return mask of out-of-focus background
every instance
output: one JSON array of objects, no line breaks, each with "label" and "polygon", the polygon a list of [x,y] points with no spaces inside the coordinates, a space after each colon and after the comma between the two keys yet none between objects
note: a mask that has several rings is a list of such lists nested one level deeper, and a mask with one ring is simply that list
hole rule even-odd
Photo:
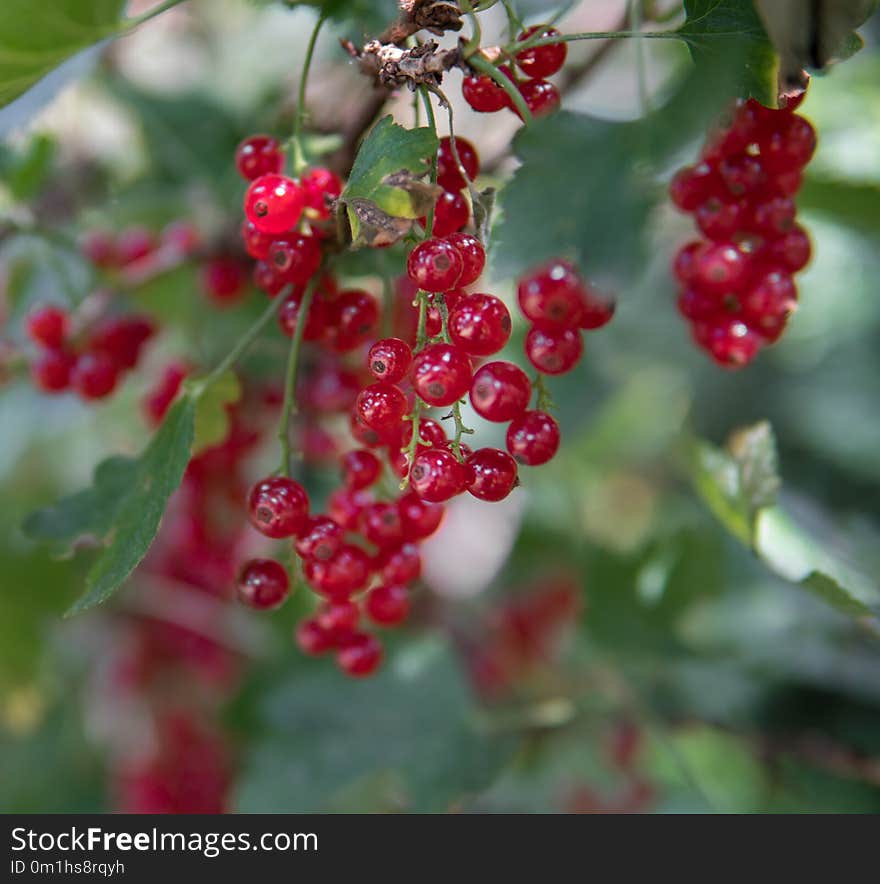
[{"label": "out-of-focus background", "polygon": [[[304,591],[273,615],[251,614],[230,601],[232,578],[243,555],[271,548],[244,524],[243,490],[274,463],[276,405],[287,341],[272,327],[244,363],[246,393],[228,440],[191,467],[146,561],[112,602],[77,617],[61,617],[81,590],[93,551],[59,559],[25,538],[19,527],[29,512],[87,484],[95,465],[110,454],[139,452],[148,433],[140,403],[170,361],[213,366],[264,306],[259,291],[223,310],[204,297],[197,261],[160,275],[126,296],[162,326],[142,365],[106,405],[38,394],[12,358],[0,360],[0,805],[3,811],[212,811],[855,812],[880,810],[880,524],[880,162],[880,30],[875,19],[862,29],[867,48],[812,82],[803,110],[821,135],[799,206],[816,254],[800,281],[801,302],[784,339],[742,372],[723,372],[697,351],[675,309],[670,257],[691,234],[690,221],[659,201],[609,327],[588,339],[585,357],[574,373],[550,384],[564,438],[551,464],[523,472],[522,488],[500,505],[457,499],[439,533],[426,544],[424,574],[410,626],[389,635],[383,672],[368,682],[347,681],[329,662],[304,659],[290,641],[294,624],[311,605]],[[15,102],[0,115],[0,354],[20,352],[23,319],[37,302],[82,302],[95,280],[73,243],[90,229],[161,228],[186,218],[217,253],[235,238],[243,189],[231,159],[237,142],[252,131],[287,132],[314,11],[239,0],[191,0],[116,42],[79,55],[58,79],[77,73],[76,83]],[[690,57],[676,40],[572,43],[563,103],[566,109],[613,121],[633,120],[660,104]],[[740,427],[769,449],[765,420],[775,434],[782,490],[756,554],[737,538],[711,501],[735,463],[726,460],[709,481],[701,472]],[[335,149],[370,90],[337,42],[392,17],[380,2],[354,25],[330,25],[320,39],[307,93],[310,131]],[[517,164],[508,151],[516,117],[474,115],[459,99],[458,71],[448,75],[458,132],[479,146],[486,184],[502,185]],[[334,487],[333,433],[305,420],[300,476],[318,502]],[[632,25],[627,2],[579,3],[560,20],[563,31],[605,31]],[[354,255],[342,275],[381,296],[384,273],[401,267]],[[561,169],[573,190],[591,193],[609,159],[585,149],[578,169]],[[653,30],[676,25],[675,4],[652,4]],[[485,287],[515,303],[514,282],[490,271]],[[412,125],[412,97],[403,93],[389,105],[400,122]],[[501,442],[498,428],[469,415],[482,445]],[[507,24],[496,8],[483,18],[486,43]],[[516,329],[508,353],[521,360],[523,328]],[[696,156],[698,140],[681,150],[681,163]],[[655,170],[659,191],[674,167]]]}]

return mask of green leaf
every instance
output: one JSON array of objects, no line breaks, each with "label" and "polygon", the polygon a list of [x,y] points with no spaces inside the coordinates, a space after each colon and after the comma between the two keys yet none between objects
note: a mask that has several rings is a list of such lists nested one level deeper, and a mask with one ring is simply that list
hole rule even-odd
[{"label": "green leaf", "polygon": [[[486,787],[510,757],[508,743],[479,732],[466,686],[448,651],[432,642],[407,648],[407,652],[387,660],[378,677],[356,683],[325,665],[301,664],[259,700],[262,737],[257,740],[246,760],[240,781],[237,809],[244,812],[313,812],[333,808],[362,784],[391,776],[398,784],[398,803],[411,811],[443,811],[452,803]],[[365,804],[359,810],[376,810],[376,805]]]},{"label": "green leaf", "polygon": [[775,106],[777,95],[777,61],[775,53],[751,0],[685,0],[686,21],[677,31],[687,39],[695,63],[701,68],[714,65],[718,53],[727,52],[736,58],[736,67],[732,70],[737,89],[744,97],[751,95],[766,104]]},{"label": "green leaf", "polygon": [[0,108],[26,91],[45,75],[75,53],[120,31],[124,24],[122,17],[125,4],[124,0],[42,0],[38,4],[28,0],[4,0],[0,18]]},{"label": "green leaf", "polygon": [[812,175],[807,177],[802,188],[798,194],[798,208],[820,213],[839,223],[869,234],[880,235],[880,186],[876,182],[840,180]]},{"label": "green leaf", "polygon": [[239,401],[242,391],[240,382],[234,371],[228,370],[211,383],[202,386],[203,382],[198,380],[187,381],[187,388],[193,391],[196,404],[194,419],[194,436],[192,451],[194,455],[205,449],[218,444],[225,439],[229,428],[228,406]]},{"label": "green leaf", "polygon": [[424,215],[436,196],[436,188],[420,180],[428,173],[428,165],[438,148],[437,135],[427,127],[407,129],[395,123],[390,115],[381,119],[366,137],[357,154],[348,183],[340,199],[340,204],[345,207],[354,245],[386,245],[397,241],[409,231],[412,220]]}]

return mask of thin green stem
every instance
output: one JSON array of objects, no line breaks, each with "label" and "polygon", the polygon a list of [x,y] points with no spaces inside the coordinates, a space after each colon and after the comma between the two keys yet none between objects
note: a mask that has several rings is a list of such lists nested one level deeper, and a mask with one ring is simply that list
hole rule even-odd
[{"label": "thin green stem", "polygon": [[[420,86],[419,90],[421,94],[426,113],[428,123],[431,130],[436,136],[437,131],[436,120],[428,89],[424,86]],[[433,231],[433,227],[435,212],[434,204],[432,204],[426,217],[426,235],[431,236]],[[432,185],[436,185],[438,172],[437,165],[437,159],[435,154],[431,161],[430,180]]]},{"label": "thin green stem", "polygon": [[641,38],[641,29],[643,22],[643,0],[629,0],[629,16],[634,31],[638,32],[635,45],[636,61],[636,75],[640,110],[643,116],[650,111],[649,97],[647,83],[647,75],[644,43]]},{"label": "thin green stem", "polygon": [[306,106],[306,89],[311,65],[319,33],[327,17],[322,12],[319,16],[311,33],[305,54],[299,83],[297,103],[291,140],[293,159],[294,174],[298,176],[307,165],[302,147],[302,135]]},{"label": "thin green stem", "polygon": [[[519,52],[524,49],[555,44],[561,42],[572,42],[586,40],[608,40],[634,38],[651,39],[667,39],[689,41],[688,35],[682,34],[675,30],[641,32],[632,30],[624,31],[592,32],[561,34],[557,36],[543,37],[540,32],[525,41],[515,43],[503,48],[506,53]],[[718,33],[712,36],[720,36]],[[472,63],[471,59],[467,60]]]},{"label": "thin green stem", "polygon": [[509,0],[503,0],[503,4],[508,20],[508,29],[509,37],[511,41],[515,40],[517,34],[523,30],[523,24]]},{"label": "thin green stem", "polygon": [[532,123],[533,119],[531,112],[515,84],[494,65],[481,55],[475,54],[467,59],[469,65],[475,69],[487,75],[502,87],[518,111],[525,124],[528,125]]},{"label": "thin green stem", "polygon": [[322,276],[322,268],[319,268],[309,281],[303,294],[297,314],[297,319],[290,347],[286,372],[284,396],[278,434],[281,448],[280,474],[288,477],[290,468],[290,420],[296,413],[296,384],[301,347],[309,310],[315,292]]},{"label": "thin green stem", "polygon": [[[412,429],[409,442],[405,450],[407,454],[407,473],[399,484],[402,491],[409,485],[409,472],[415,457],[419,440],[419,426],[423,402],[417,394],[414,399],[413,409],[410,415],[412,423]],[[428,299],[428,293],[421,290],[417,293],[418,309],[419,309],[417,327],[415,353],[421,352],[427,341],[426,331]]]},{"label": "thin green stem", "polygon": [[471,36],[465,47],[465,54],[475,51],[479,48],[482,40],[481,28],[473,7],[469,0],[460,0],[460,5],[471,21],[472,29]]},{"label": "thin green stem", "polygon": [[533,382],[533,389],[536,395],[536,402],[535,406],[537,410],[548,412],[555,408],[555,404],[547,388],[544,376],[539,373]]}]

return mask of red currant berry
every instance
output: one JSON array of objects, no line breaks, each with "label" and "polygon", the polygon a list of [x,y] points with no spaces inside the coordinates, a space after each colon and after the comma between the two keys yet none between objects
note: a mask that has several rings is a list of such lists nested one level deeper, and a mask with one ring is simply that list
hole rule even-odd
[{"label": "red currant berry", "polygon": [[381,461],[370,451],[363,449],[356,449],[346,453],[341,460],[343,480],[346,487],[355,491],[369,487],[377,481],[381,473],[382,468]]},{"label": "red currant berry", "polygon": [[251,490],[248,499],[248,512],[250,521],[254,528],[270,538],[278,539],[294,536],[304,529],[308,520],[309,500],[306,490],[297,482],[284,476],[277,476],[264,479],[256,483]]},{"label": "red currant berry", "polygon": [[296,285],[305,285],[317,271],[321,261],[321,251],[318,239],[314,236],[292,233],[274,240],[269,249],[267,261],[286,282]]},{"label": "red currant berry", "polygon": [[744,208],[742,204],[737,202],[724,202],[714,197],[708,200],[697,209],[695,215],[696,224],[703,234],[709,239],[717,241],[729,239],[740,227],[744,219]]},{"label": "red currant berry", "polygon": [[274,137],[263,135],[254,135],[241,142],[236,149],[235,162],[240,175],[245,179],[251,181],[265,175],[281,173],[284,165],[284,156],[279,142]]},{"label": "red currant berry", "polygon": [[120,365],[107,354],[101,352],[81,354],[77,359],[70,376],[70,384],[83,399],[94,400],[104,398],[113,392],[119,379],[120,373]]},{"label": "red currant berry", "polygon": [[379,307],[374,297],[366,291],[353,289],[340,292],[330,305],[330,324],[335,330],[333,338],[333,348],[338,352],[348,352],[363,344],[373,336],[379,321]]},{"label": "red currant berry", "polygon": [[343,182],[337,175],[327,168],[314,168],[302,176],[301,183],[306,193],[306,205],[315,211],[323,219],[329,219],[330,211],[327,198],[334,199],[339,197],[343,188]]},{"label": "red currant berry", "polygon": [[34,342],[46,348],[55,350],[61,348],[68,334],[69,328],[69,317],[66,311],[54,306],[44,306],[36,309],[28,317],[26,323],[27,334]]},{"label": "red currant berry", "polygon": [[105,269],[113,268],[119,264],[119,257],[117,252],[116,241],[112,233],[102,230],[92,230],[84,235],[80,243],[80,249],[85,258],[97,267]]},{"label": "red currant berry", "polygon": [[578,324],[581,329],[588,330],[595,330],[603,327],[610,322],[616,312],[616,304],[614,300],[601,297],[585,288],[582,300],[582,309]]},{"label": "red currant berry", "polygon": [[407,401],[405,395],[397,386],[381,382],[377,382],[367,387],[359,394],[356,405],[360,417],[367,426],[381,433],[392,431],[407,412]]},{"label": "red currant berry", "polygon": [[402,497],[398,502],[398,507],[400,514],[404,538],[409,541],[421,541],[431,536],[439,529],[445,513],[444,506],[428,503],[420,499],[417,494],[410,492]]},{"label": "red currant berry", "polygon": [[497,502],[508,496],[518,482],[518,473],[515,460],[506,452],[495,448],[481,448],[467,457],[467,464],[473,469],[475,478],[467,490],[471,495],[481,500],[492,502]]},{"label": "red currant berry", "polygon": [[278,273],[274,266],[265,261],[258,261],[254,267],[252,279],[255,286],[261,290],[271,298],[275,297],[286,287],[286,282],[282,275]]},{"label": "red currant berry", "polygon": [[322,628],[316,618],[310,618],[301,622],[297,627],[295,633],[295,640],[297,645],[302,652],[310,656],[318,656],[332,649],[335,645],[332,635]]},{"label": "red currant berry", "polygon": [[743,367],[753,360],[761,346],[761,337],[751,330],[740,320],[733,318],[724,318],[717,321],[713,321],[704,329],[699,328],[699,324],[695,325],[694,330],[695,337],[708,352],[716,363],[724,367],[733,368]]},{"label": "red currant berry", "polygon": [[368,356],[368,368],[371,374],[378,379],[390,383],[397,383],[405,377],[412,363],[413,355],[410,346],[404,341],[398,338],[385,338],[375,343],[370,349]]},{"label": "red currant berry", "polygon": [[684,318],[693,321],[710,320],[724,310],[724,302],[718,295],[705,293],[696,289],[684,289],[677,299],[677,309]]},{"label": "red currant berry", "polygon": [[270,234],[281,234],[291,229],[299,220],[305,204],[305,195],[301,187],[293,180],[285,176],[269,173],[254,180],[245,194],[244,209],[247,218],[259,231]]},{"label": "red currant berry", "polygon": [[209,259],[200,269],[200,282],[203,291],[212,302],[220,306],[225,306],[238,300],[245,293],[247,278],[247,269],[241,261],[233,257],[220,256]]},{"label": "red currant berry", "polygon": [[458,231],[466,225],[470,216],[470,212],[467,201],[461,192],[455,191],[443,191],[436,201],[431,235],[437,237],[445,237]]},{"label": "red currant berry", "polygon": [[130,316],[128,317],[112,317],[104,320],[95,326],[90,336],[88,345],[89,351],[102,353],[106,355],[121,368],[130,369],[137,365],[143,345],[154,335],[156,328],[152,320],[143,316]]},{"label": "red currant berry", "polygon": [[460,349],[450,344],[438,343],[427,347],[414,357],[411,372],[412,383],[417,395],[431,406],[450,406],[466,394],[471,382],[472,371],[469,359]]},{"label": "red currant berry", "polygon": [[430,503],[442,503],[465,491],[469,475],[462,463],[458,461],[454,454],[448,450],[429,448],[417,453],[410,470],[410,485],[419,498]]},{"label": "red currant berry", "polygon": [[353,677],[366,677],[374,673],[378,668],[382,659],[382,646],[375,637],[362,633],[357,633],[351,637],[344,647],[337,653],[337,661],[339,666],[344,673]]},{"label": "red currant berry", "polygon": [[364,605],[367,616],[377,625],[392,626],[402,623],[407,617],[410,607],[409,592],[405,586],[390,584],[382,584],[375,587],[367,594]]},{"label": "red currant berry", "polygon": [[707,292],[721,293],[736,289],[745,278],[749,262],[747,256],[731,242],[711,243],[697,255],[694,285]]},{"label": "red currant berry", "polygon": [[[317,341],[322,339],[329,325],[329,314],[327,302],[315,292],[310,303],[302,338],[307,341]],[[295,333],[299,319],[299,315],[304,295],[304,289],[300,288],[291,293],[283,302],[277,316],[279,326],[284,334],[288,337],[292,337]],[[343,410],[351,404],[347,401],[341,408],[335,410]]]},{"label": "red currant berry", "polygon": [[680,247],[676,253],[673,262],[673,272],[677,280],[686,285],[692,282],[696,278],[697,264],[697,258],[704,246],[703,241],[697,240],[688,243]]},{"label": "red currant berry", "polygon": [[556,260],[542,267],[520,280],[518,287],[518,299],[521,310],[526,317],[534,322],[547,322],[567,326],[575,326],[582,315],[583,285],[574,268],[568,262]]},{"label": "red currant berry", "polygon": [[361,532],[366,539],[376,546],[382,548],[396,547],[403,541],[403,531],[401,517],[397,507],[394,503],[381,502],[366,505],[361,514],[360,525]]},{"label": "red currant berry", "polygon": [[59,393],[69,388],[73,369],[77,359],[71,354],[62,350],[47,350],[41,354],[31,367],[31,374],[33,381],[37,388],[47,393]]},{"label": "red currant berry", "polygon": [[514,418],[507,430],[506,445],[508,451],[518,463],[530,466],[542,465],[552,459],[557,452],[560,442],[560,433],[558,424],[552,416],[542,411],[535,410],[525,412]]},{"label": "red currant berry", "polygon": [[242,223],[241,230],[241,234],[245,249],[249,256],[257,260],[265,261],[268,257],[270,247],[274,239],[273,235],[264,233],[257,228],[252,222],[245,219]]},{"label": "red currant berry", "polygon": [[445,240],[435,238],[425,240],[414,248],[408,256],[407,265],[408,276],[421,289],[428,292],[443,292],[456,287],[463,270],[462,258],[457,248]]},{"label": "red currant berry", "polygon": [[309,519],[301,530],[294,544],[295,551],[302,559],[311,559],[326,560],[332,557],[343,544],[345,536],[345,529],[331,518],[326,516],[317,516]]},{"label": "red currant berry", "polygon": [[363,588],[369,578],[370,564],[366,553],[359,547],[352,545],[344,545],[332,556],[327,560],[309,559],[305,561],[303,570],[306,581],[320,594],[332,599],[344,599]]},{"label": "red currant berry", "polygon": [[373,494],[369,490],[354,491],[344,488],[340,488],[333,492],[328,499],[327,506],[330,517],[346,530],[355,530],[360,519],[361,514],[365,506],[374,501]]},{"label": "red currant berry", "polygon": [[[525,49],[516,54],[516,62],[521,71],[529,77],[534,78],[542,78],[551,76],[559,71],[563,67],[567,53],[567,47],[564,41],[557,42]],[[540,33],[542,39],[559,36],[559,30],[546,25],[538,25],[525,29],[517,38],[518,42],[524,42],[536,34]]]},{"label": "red currant berry", "polygon": [[[525,102],[533,116],[540,117],[548,114],[554,111],[559,107],[561,99],[559,91],[555,85],[547,81],[539,79],[533,79],[519,84],[519,90]],[[514,105],[515,112],[519,114]]]},{"label": "red currant berry", "polygon": [[462,84],[462,94],[466,102],[477,112],[490,113],[499,111],[509,106],[510,102],[507,94],[502,87],[487,75],[472,75],[464,78]]},{"label": "red currant berry", "polygon": [[769,245],[768,253],[770,260],[781,265],[791,273],[795,273],[803,269],[809,262],[811,255],[811,245],[809,237],[805,230],[799,225],[795,224],[788,232],[772,241]]},{"label": "red currant berry", "polygon": [[494,361],[481,366],[474,375],[470,391],[470,400],[475,410],[481,417],[494,422],[505,422],[511,420],[526,409],[531,395],[531,383],[523,370],[512,363],[503,361]]},{"label": "red currant berry", "polygon": [[509,339],[511,331],[511,320],[509,312],[501,300],[489,294],[475,293],[462,298],[449,315],[448,329],[451,342],[468,355],[483,356],[494,354],[503,348]]},{"label": "red currant berry", "polygon": [[288,595],[290,590],[288,574],[282,565],[273,559],[252,559],[243,565],[238,578],[237,591],[239,600],[250,607],[260,610],[266,610],[276,608],[281,605]]},{"label": "red currant berry", "polygon": [[754,205],[750,222],[750,229],[766,237],[777,237],[785,234],[792,230],[795,222],[796,208],[792,199],[788,197],[774,197]]},{"label": "red currant berry", "polygon": [[577,330],[546,325],[535,325],[528,331],[525,341],[525,352],[530,363],[539,371],[545,374],[556,375],[566,373],[576,366],[583,354],[583,345],[581,335]]},{"label": "red currant berry", "polygon": [[754,193],[761,189],[765,179],[764,171],[760,163],[756,158],[746,155],[740,155],[733,157],[726,157],[720,163],[718,169],[719,174],[729,194],[735,198],[740,198]]},{"label": "red currant berry", "polygon": [[687,166],[681,169],[673,176],[669,187],[670,197],[674,205],[685,212],[693,212],[708,199],[719,194],[721,185],[715,170],[708,163],[700,163],[694,166]]},{"label": "red currant berry", "polygon": [[421,558],[417,546],[412,543],[405,543],[395,549],[380,553],[379,560],[381,575],[384,582],[389,584],[406,585],[418,580],[421,574]]},{"label": "red currant berry", "polygon": [[486,260],[486,253],[481,243],[474,235],[458,232],[446,237],[447,241],[457,249],[462,259],[462,271],[457,285],[462,288],[471,284],[479,278],[483,271]]},{"label": "red currant berry", "polygon": [[189,368],[183,363],[172,363],[166,366],[158,383],[143,400],[143,410],[148,422],[153,425],[157,425],[161,422],[177,395],[184,379],[189,373]]},{"label": "red currant berry", "polygon": [[774,340],[778,337],[779,319],[787,319],[797,305],[797,289],[790,275],[777,270],[771,270],[761,277],[739,298],[742,309],[742,319],[750,328],[763,336],[768,336]]},{"label": "red currant berry", "polygon": [[761,162],[767,170],[773,173],[784,173],[793,168],[801,168],[809,162],[816,148],[817,140],[814,128],[805,118],[795,114],[781,114],[779,127],[759,141]]},{"label": "red currant berry", "polygon": [[468,180],[473,180],[479,172],[480,167],[478,154],[471,142],[461,137],[455,138],[455,146],[461,168],[456,161],[452,148],[452,139],[448,136],[441,139],[437,156],[437,182],[445,191],[460,191],[467,187]]},{"label": "red currant berry", "polygon": [[360,611],[357,605],[350,601],[325,602],[319,609],[315,619],[320,627],[328,634],[337,645],[346,640],[357,629],[360,619]]}]

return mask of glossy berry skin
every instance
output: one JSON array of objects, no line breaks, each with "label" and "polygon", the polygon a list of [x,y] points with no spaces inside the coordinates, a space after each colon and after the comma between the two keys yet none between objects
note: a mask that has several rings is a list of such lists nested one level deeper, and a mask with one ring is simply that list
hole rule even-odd
[{"label": "glossy berry skin", "polygon": [[340,292],[330,305],[329,316],[329,324],[336,330],[331,343],[337,352],[349,352],[367,341],[374,335],[379,319],[379,308],[375,298],[367,292],[359,289],[351,289]]},{"label": "glossy berry skin", "polygon": [[304,563],[304,576],[308,583],[320,594],[331,599],[345,599],[362,588],[369,578],[370,564],[366,553],[359,547],[352,545],[344,545],[332,556],[327,560],[309,559]]},{"label": "glossy berry skin", "polygon": [[529,466],[539,466],[551,460],[558,450],[560,442],[560,431],[556,420],[545,412],[537,410],[524,412],[512,420],[508,428],[506,438],[506,448],[518,463]]},{"label": "glossy berry skin", "polygon": [[318,624],[333,640],[336,645],[345,641],[357,629],[360,619],[360,612],[358,606],[350,601],[331,601],[323,604],[318,611],[315,618]]},{"label": "glossy berry skin", "polygon": [[566,373],[576,366],[583,354],[583,343],[579,331],[567,328],[545,325],[534,325],[525,338],[525,353],[530,363],[541,373],[555,375]]},{"label": "glossy berry skin", "polygon": [[74,390],[83,398],[87,400],[96,400],[104,398],[111,394],[116,386],[120,376],[120,365],[108,355],[101,352],[86,352],[77,358],[70,375],[70,383]]},{"label": "glossy berry skin", "polygon": [[505,90],[490,77],[481,74],[464,77],[462,84],[462,95],[473,110],[484,113],[490,113],[499,111],[509,106],[509,99]]},{"label": "glossy berry skin", "polygon": [[334,648],[335,644],[332,635],[322,628],[315,617],[304,620],[297,626],[294,636],[296,644],[303,653],[312,656],[318,656]]},{"label": "glossy berry skin", "polygon": [[374,673],[382,662],[382,647],[378,640],[374,637],[364,633],[357,633],[350,638],[344,647],[340,649],[337,655],[337,662],[341,670],[346,674],[352,677],[366,677]]},{"label": "glossy berry skin", "polygon": [[[433,223],[433,228],[430,232],[433,237],[445,237],[460,230],[468,223],[470,212],[467,201],[460,191],[442,191],[435,204]],[[455,284],[459,284],[457,279]]]},{"label": "glossy berry skin", "polygon": [[369,371],[376,379],[394,384],[404,379],[410,368],[413,356],[410,346],[404,341],[398,338],[385,338],[378,341],[370,348],[367,361]]},{"label": "glossy berry skin", "polygon": [[345,531],[343,527],[331,518],[327,516],[317,516],[309,519],[300,532],[294,544],[295,551],[302,559],[309,559],[326,560],[332,557],[344,543]]},{"label": "glossy berry skin", "polygon": [[43,392],[52,394],[63,392],[69,388],[73,369],[77,359],[71,354],[62,350],[47,350],[41,354],[31,366],[31,376],[35,386]]},{"label": "glossy berry skin", "polygon": [[339,197],[343,188],[343,181],[329,169],[319,167],[310,170],[301,177],[301,184],[305,191],[307,206],[318,214],[321,219],[328,219],[330,215],[330,210],[327,204],[327,198],[334,199]]},{"label": "glossy berry skin", "polygon": [[495,422],[508,422],[519,415],[527,408],[532,390],[530,381],[524,371],[512,363],[504,361],[494,361],[481,366],[474,375],[470,391],[470,401],[476,412],[484,419]]},{"label": "glossy berry skin", "polygon": [[382,433],[392,431],[402,419],[407,410],[407,400],[400,388],[394,385],[382,382],[377,382],[363,389],[358,396],[356,406],[359,416],[368,427]]},{"label": "glossy berry skin", "polygon": [[419,498],[430,503],[442,503],[456,496],[464,491],[470,477],[468,473],[452,452],[442,449],[431,448],[416,453],[409,475],[411,488]]},{"label": "glossy berry skin", "polygon": [[261,290],[271,298],[275,297],[284,289],[287,284],[283,276],[277,272],[274,266],[265,261],[258,261],[254,267],[252,278],[254,285]]},{"label": "glossy berry skin", "polygon": [[752,361],[760,348],[761,337],[751,330],[742,322],[734,318],[725,318],[718,321],[712,321],[707,324],[696,323],[693,330],[695,338],[701,346],[705,348],[716,363],[725,368],[740,368]]},{"label": "glossy berry skin", "polygon": [[299,533],[306,525],[309,513],[309,497],[301,484],[287,477],[276,476],[261,480],[252,487],[248,499],[248,513],[250,521],[254,528],[266,536],[275,539],[291,537]]},{"label": "glossy berry skin", "polygon": [[27,317],[26,324],[27,333],[31,340],[47,349],[60,349],[68,335],[69,327],[69,317],[65,310],[50,305],[37,308]]},{"label": "glossy berry skin", "polygon": [[[516,62],[521,71],[529,77],[534,78],[542,78],[550,76],[556,73],[563,67],[567,54],[567,47],[565,42],[560,42],[526,49],[516,54]],[[527,29],[518,36],[517,41],[523,42],[539,32],[542,38],[559,36],[559,31],[552,27],[544,25],[537,25]]]},{"label": "glossy berry skin", "polygon": [[730,239],[740,227],[745,217],[744,206],[738,202],[725,202],[713,196],[696,210],[695,217],[696,224],[702,233],[709,239],[719,241]]},{"label": "glossy berry skin", "polygon": [[[317,341],[322,339],[329,324],[329,312],[326,302],[315,294],[310,303],[302,338],[307,341]],[[278,324],[283,333],[288,337],[293,337],[297,327],[304,294],[304,290],[300,288],[292,292],[283,302],[277,314]]]},{"label": "glossy berry skin", "polygon": [[245,249],[249,256],[257,260],[261,260],[265,261],[268,257],[270,246],[274,240],[274,236],[261,231],[251,222],[246,219],[242,222],[241,229],[241,236]]},{"label": "glossy berry skin", "polygon": [[694,278],[694,284],[706,292],[722,293],[736,289],[745,278],[748,267],[748,257],[730,242],[710,243],[696,255]]},{"label": "glossy berry skin", "polygon": [[672,267],[675,278],[684,285],[688,285],[695,279],[697,270],[697,259],[704,246],[703,240],[695,240],[685,244],[678,249],[674,257]]},{"label": "glossy berry skin", "polygon": [[441,407],[451,405],[465,395],[470,387],[472,374],[470,360],[460,349],[450,344],[440,343],[427,346],[414,358],[410,374],[412,383],[417,395],[430,405]]},{"label": "glossy berry skin", "polygon": [[284,165],[284,157],[280,144],[275,138],[265,135],[254,135],[241,142],[236,149],[235,161],[238,172],[244,179],[252,181],[264,175],[281,173]]},{"label": "glossy berry skin", "polygon": [[374,484],[381,474],[382,464],[378,457],[370,451],[363,449],[356,449],[346,453],[341,460],[343,480],[346,487],[355,491],[367,488]]},{"label": "glossy berry skin", "polygon": [[304,286],[317,271],[321,261],[320,243],[316,237],[297,233],[291,233],[275,239],[269,247],[267,261],[284,281],[293,285]]},{"label": "glossy berry skin", "polygon": [[[533,116],[540,117],[548,114],[558,109],[561,101],[560,93],[555,85],[545,80],[533,79],[520,84],[519,90],[525,102]],[[518,113],[514,105],[514,110]]]},{"label": "glossy berry skin", "polygon": [[811,244],[809,236],[800,225],[794,224],[791,230],[771,242],[768,248],[768,260],[775,263],[793,273],[800,271],[809,263],[811,255]]},{"label": "glossy berry skin", "polygon": [[456,161],[452,148],[452,139],[448,135],[440,140],[437,158],[437,182],[445,191],[459,191],[467,187],[468,181],[473,179],[478,175],[480,167],[479,158],[476,150],[472,143],[466,139],[459,136],[455,140],[455,146],[461,165],[461,169]]},{"label": "glossy berry skin", "polygon": [[481,448],[467,457],[467,464],[473,469],[474,479],[468,489],[469,494],[479,499],[490,502],[497,502],[508,496],[518,482],[518,473],[515,460],[507,452],[494,448]]},{"label": "glossy berry skin", "polygon": [[440,505],[428,503],[422,500],[414,493],[410,492],[401,497],[398,503],[404,538],[409,541],[421,541],[434,534],[442,523],[445,513],[444,508]]},{"label": "glossy berry skin", "polygon": [[463,297],[449,314],[448,323],[448,330],[451,342],[465,353],[472,356],[486,356],[496,353],[503,348],[509,339],[511,332],[511,318],[506,306],[499,298],[487,294],[475,293]]},{"label": "glossy berry skin", "polygon": [[279,607],[289,594],[289,579],[286,570],[274,559],[253,559],[244,564],[238,576],[237,593],[240,601],[250,607],[260,610],[267,610]]},{"label": "glossy berry skin", "polygon": [[580,278],[571,264],[565,261],[556,260],[549,263],[521,279],[518,285],[517,293],[519,306],[525,317],[533,322],[550,323],[572,327],[578,324],[583,308],[583,285]]},{"label": "glossy berry skin", "polygon": [[360,521],[360,530],[364,537],[371,543],[380,548],[388,548],[398,546],[403,540],[403,533],[402,522],[398,508],[394,503],[381,501],[367,505],[362,511]]},{"label": "glossy berry skin", "polygon": [[774,197],[754,205],[749,225],[750,229],[766,237],[775,238],[784,235],[793,229],[795,221],[796,208],[792,199],[788,197]]},{"label": "glossy berry skin", "polygon": [[462,259],[462,271],[457,285],[463,288],[475,282],[481,275],[485,267],[486,257],[485,249],[477,238],[469,233],[455,232],[446,237],[447,242],[451,243],[458,251]]},{"label": "glossy berry skin", "polygon": [[408,615],[410,607],[409,592],[405,586],[390,584],[382,584],[375,587],[367,594],[364,605],[367,616],[376,624],[386,626],[392,626],[402,623]]},{"label": "glossy berry skin", "polygon": [[390,584],[406,585],[418,580],[421,574],[421,559],[417,545],[412,543],[405,543],[400,546],[389,551],[380,553],[379,559],[380,573],[384,582]]},{"label": "glossy berry skin", "polygon": [[595,330],[603,327],[611,321],[616,311],[616,302],[609,298],[602,298],[586,289],[582,302],[582,307],[578,324],[581,329],[588,330]]},{"label": "glossy berry skin", "polygon": [[247,269],[241,261],[233,257],[220,256],[209,259],[200,269],[200,280],[202,289],[210,301],[220,306],[231,304],[238,300],[245,293],[247,280]]},{"label": "glossy berry skin", "polygon": [[364,507],[373,502],[374,498],[369,490],[355,491],[343,488],[339,488],[330,495],[327,504],[329,516],[345,529],[351,531],[355,531]]},{"label": "glossy berry skin", "polygon": [[675,206],[684,212],[693,212],[709,198],[719,196],[721,191],[722,183],[715,169],[707,163],[700,163],[693,166],[686,166],[674,174],[669,186],[670,198]]},{"label": "glossy berry skin", "polygon": [[290,230],[299,220],[305,205],[305,195],[302,189],[293,179],[278,174],[266,174],[254,180],[246,192],[244,200],[244,209],[246,217],[261,232],[271,234],[280,234]]}]

